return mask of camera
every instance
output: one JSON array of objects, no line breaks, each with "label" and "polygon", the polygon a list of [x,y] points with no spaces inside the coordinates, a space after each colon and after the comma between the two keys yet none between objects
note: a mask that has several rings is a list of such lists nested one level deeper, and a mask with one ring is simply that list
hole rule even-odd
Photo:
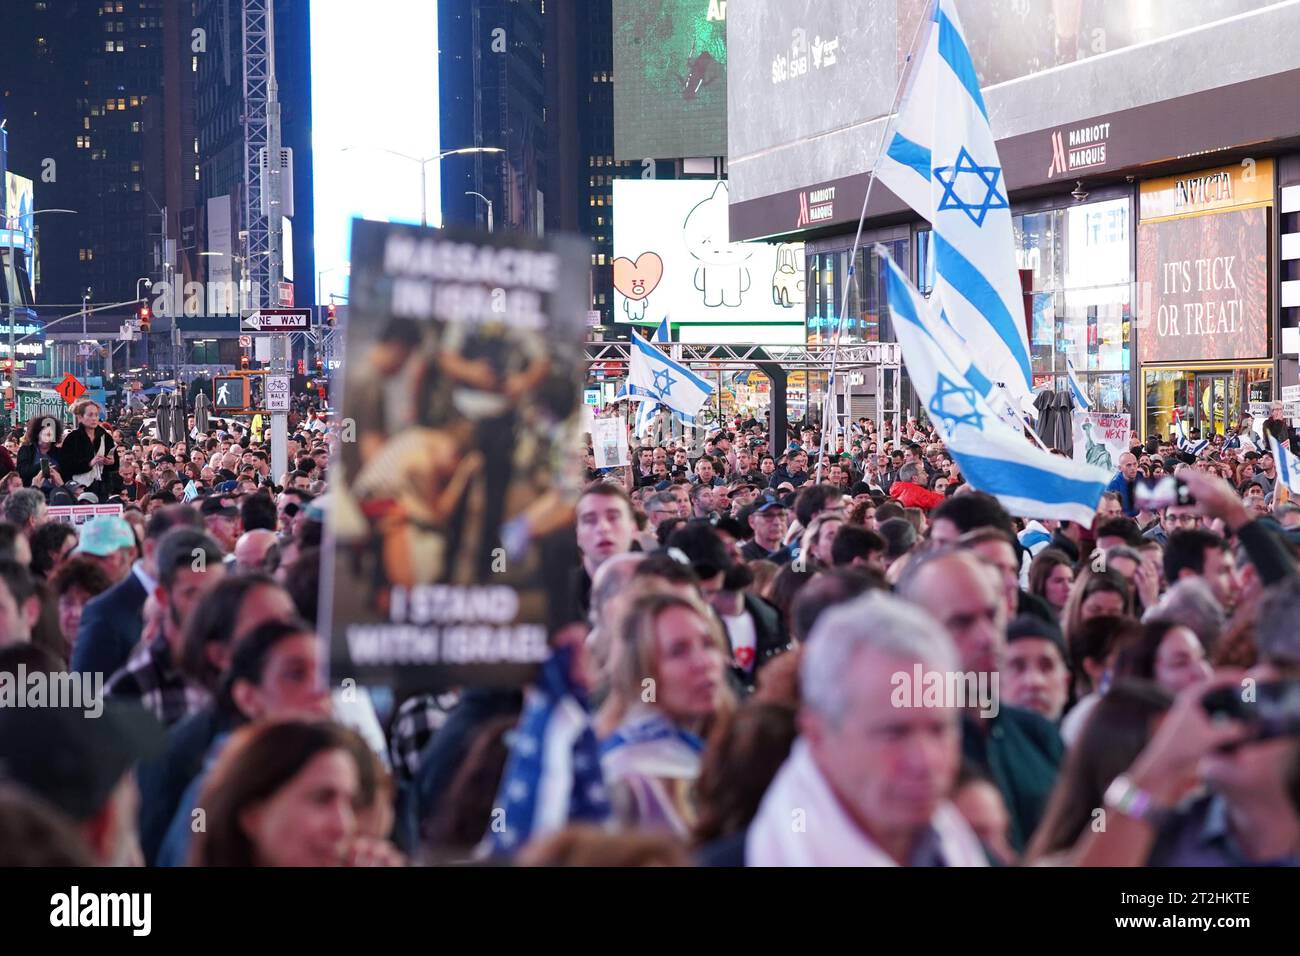
[{"label": "camera", "polygon": [[1274,682],[1261,682],[1254,686],[1252,695],[1245,688],[1234,686],[1221,687],[1205,695],[1202,700],[1202,706],[1210,716],[1223,715],[1255,727],[1254,739],[1261,740],[1300,735],[1300,679]]}]

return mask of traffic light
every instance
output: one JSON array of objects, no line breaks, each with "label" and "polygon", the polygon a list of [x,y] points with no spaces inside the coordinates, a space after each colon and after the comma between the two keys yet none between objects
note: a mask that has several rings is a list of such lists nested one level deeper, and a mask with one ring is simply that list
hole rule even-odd
[{"label": "traffic light", "polygon": [[300,376],[305,374],[305,359],[297,359],[297,371]]},{"label": "traffic light", "polygon": [[140,331],[145,334],[149,334],[151,327],[151,311],[148,305],[142,304],[138,311],[138,316],[140,324]]},{"label": "traffic light", "polygon": [[317,372],[321,372],[324,366],[322,357],[318,355],[315,359],[315,367]]},{"label": "traffic light", "polygon": [[336,325],[336,308],[335,304],[331,303],[327,306],[326,319],[327,324],[332,327]]}]

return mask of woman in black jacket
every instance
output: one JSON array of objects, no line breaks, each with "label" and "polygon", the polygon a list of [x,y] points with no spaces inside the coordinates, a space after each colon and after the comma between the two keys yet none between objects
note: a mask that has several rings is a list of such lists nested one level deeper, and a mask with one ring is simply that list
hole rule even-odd
[{"label": "woman in black jacket", "polygon": [[64,481],[72,481],[95,494],[101,503],[116,491],[118,466],[114,441],[109,430],[99,423],[101,407],[91,399],[82,399],[73,406],[73,414],[78,426],[67,434],[59,448],[58,457]]},{"label": "woman in black jacket", "polygon": [[59,419],[50,415],[36,415],[31,418],[17,456],[17,468],[25,486],[34,487],[47,493],[65,482],[58,461],[58,445],[63,436],[63,425]]}]

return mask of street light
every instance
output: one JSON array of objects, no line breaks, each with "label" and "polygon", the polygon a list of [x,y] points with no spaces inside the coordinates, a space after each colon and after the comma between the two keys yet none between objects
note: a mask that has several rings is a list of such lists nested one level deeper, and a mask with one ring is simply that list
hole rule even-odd
[{"label": "street light", "polygon": [[345,152],[358,149],[367,149],[385,152],[403,159],[419,164],[421,168],[421,203],[422,207],[421,226],[427,226],[427,165],[431,162],[439,161],[449,156],[455,155],[505,153],[504,148],[494,147],[466,147],[442,151],[430,157],[417,157],[384,147],[362,145],[345,147],[340,151]]},{"label": "street light", "polygon": [[493,203],[489,198],[478,192],[472,191],[466,191],[465,195],[474,196],[484,201],[487,206],[487,230],[490,235],[493,231]]}]

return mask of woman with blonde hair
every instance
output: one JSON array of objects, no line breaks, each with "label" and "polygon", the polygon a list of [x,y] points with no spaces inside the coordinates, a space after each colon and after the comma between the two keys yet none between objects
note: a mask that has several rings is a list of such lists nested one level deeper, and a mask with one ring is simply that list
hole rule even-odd
[{"label": "woman with blonde hair", "polygon": [[617,650],[611,655],[610,692],[604,717],[616,726],[601,743],[601,763],[615,815],[622,824],[644,830],[666,831],[687,839],[696,820],[691,792],[700,770],[704,742],[716,717],[734,707],[735,699],[726,678],[729,645],[716,615],[700,600],[680,594],[650,593],[639,596],[627,606],[616,627]]}]

